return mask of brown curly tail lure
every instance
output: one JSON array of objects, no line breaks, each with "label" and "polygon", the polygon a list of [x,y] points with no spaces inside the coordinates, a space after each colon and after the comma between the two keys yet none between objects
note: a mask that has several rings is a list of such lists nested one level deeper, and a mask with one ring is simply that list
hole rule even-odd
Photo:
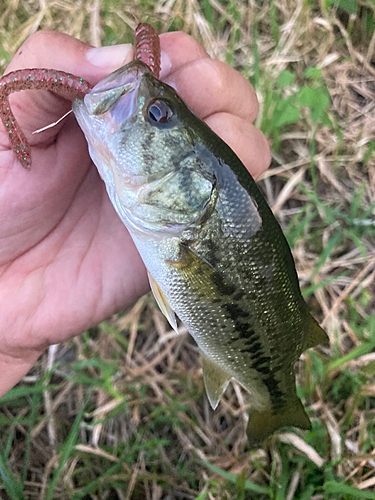
[{"label": "brown curly tail lure", "polygon": [[[40,68],[33,68],[13,71],[3,76],[0,80],[0,117],[8,134],[11,146],[18,160],[24,168],[29,169],[31,165],[31,148],[10,107],[9,95],[15,92],[28,89],[37,90],[49,90],[61,96],[73,99],[82,98],[91,91],[93,85],[77,76],[62,71]],[[160,71],[160,43],[159,38],[152,26],[146,23],[140,23],[135,30],[135,58],[147,64],[154,76],[158,78]]]}]

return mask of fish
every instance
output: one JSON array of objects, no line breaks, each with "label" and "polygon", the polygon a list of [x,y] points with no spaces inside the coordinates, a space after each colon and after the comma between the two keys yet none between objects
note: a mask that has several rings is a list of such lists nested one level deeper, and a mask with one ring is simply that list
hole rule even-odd
[{"label": "fish", "polygon": [[293,257],[283,232],[254,180],[232,149],[189,109],[173,88],[154,77],[148,65],[136,59],[103,79],[82,99],[74,100],[73,111],[87,139],[90,154],[105,184],[110,199],[119,216],[129,231],[147,269],[151,287],[157,302],[173,328],[178,331],[176,317],[180,319],[199,346],[205,388],[212,408],[217,407],[232,377],[249,391],[250,412],[247,433],[250,443],[258,444],[284,425],[310,429],[310,421],[297,394],[294,366],[303,351],[319,344],[328,345],[328,337],[311,315],[301,294]]}]

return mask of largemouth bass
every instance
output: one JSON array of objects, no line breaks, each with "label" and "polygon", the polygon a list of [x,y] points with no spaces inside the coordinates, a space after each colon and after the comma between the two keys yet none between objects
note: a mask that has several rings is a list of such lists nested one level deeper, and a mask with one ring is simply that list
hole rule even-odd
[{"label": "largemouth bass", "polygon": [[160,306],[173,327],[177,329],[175,314],[181,319],[200,348],[205,386],[212,407],[216,408],[230,379],[234,376],[250,393],[251,412],[247,434],[252,442],[260,442],[278,428],[288,425],[310,428],[310,422],[296,393],[294,365],[303,351],[318,344],[328,344],[327,336],[310,314],[301,294],[292,255],[280,227],[253,179],[234,152],[203,122],[194,115],[171,87],[155,78],[146,64],[140,61],[133,61],[104,79],[82,100],[74,101],[73,110],[88,142],[90,154],[104,181],[113,206],[128,229],[149,273],[151,287]]}]

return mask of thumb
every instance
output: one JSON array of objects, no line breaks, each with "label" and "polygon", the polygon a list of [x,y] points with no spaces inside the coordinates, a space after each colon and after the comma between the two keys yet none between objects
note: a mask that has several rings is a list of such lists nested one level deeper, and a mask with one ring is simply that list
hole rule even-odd
[{"label": "thumb", "polygon": [[[133,56],[132,46],[128,44],[98,48],[94,48],[68,35],[62,33],[49,31],[39,31],[28,38],[18,51],[6,69],[5,73],[21,69],[32,68],[42,68],[60,70],[81,77],[93,85],[99,81],[108,74],[131,60]],[[31,132],[43,127],[57,120],[72,107],[70,102],[50,92],[40,90],[13,93],[10,97],[12,107],[18,121],[31,145],[47,143],[54,139],[64,123],[60,123],[59,125],[40,134],[31,136]]]}]

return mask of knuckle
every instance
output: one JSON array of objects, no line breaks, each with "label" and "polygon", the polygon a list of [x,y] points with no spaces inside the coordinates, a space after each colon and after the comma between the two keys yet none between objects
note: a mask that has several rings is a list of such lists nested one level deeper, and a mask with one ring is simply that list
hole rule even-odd
[{"label": "knuckle", "polygon": [[207,53],[203,46],[198,43],[194,38],[186,33],[179,31],[173,32],[162,34],[160,37],[162,45],[165,43],[170,44],[174,46],[179,46],[184,48],[184,52],[192,54],[196,57],[208,57]]},{"label": "knuckle", "polygon": [[44,46],[49,43],[50,39],[54,32],[43,30],[42,31],[38,31],[30,35],[23,45],[24,48],[29,48],[27,49],[33,48],[39,46]]},{"label": "knuckle", "polygon": [[46,53],[48,53],[55,48],[63,45],[69,36],[63,33],[45,30],[41,30],[31,34],[18,51],[17,55],[26,59],[30,58],[33,62],[33,64],[38,64],[39,60],[43,60]]},{"label": "knuckle", "polygon": [[202,81],[206,81],[210,88],[210,94],[219,97],[225,108],[233,109],[236,114],[243,116],[252,121],[256,118],[259,110],[259,103],[254,89],[248,80],[241,74],[226,63],[211,59],[206,58],[195,61],[193,71],[202,75]]},{"label": "knuckle", "polygon": [[212,93],[222,95],[224,96],[228,91],[229,82],[225,63],[211,59],[200,59],[195,62],[195,71],[200,73],[204,78],[210,85]]}]

